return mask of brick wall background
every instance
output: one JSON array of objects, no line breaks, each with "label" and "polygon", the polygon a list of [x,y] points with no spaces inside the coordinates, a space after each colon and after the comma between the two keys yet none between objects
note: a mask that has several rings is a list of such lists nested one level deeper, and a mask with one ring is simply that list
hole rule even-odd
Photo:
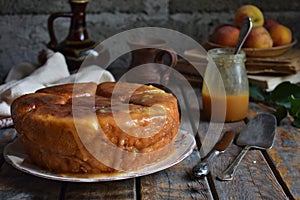
[{"label": "brick wall background", "polygon": [[[181,32],[193,38],[200,43],[203,43],[205,39],[212,31],[215,26],[221,23],[233,23],[234,14],[237,8],[245,4],[253,4],[259,7],[263,11],[265,18],[272,18],[287,26],[292,30],[295,37],[300,41],[300,1],[298,0],[232,0],[90,0],[87,9],[87,17],[86,17],[88,32],[91,39],[100,42],[113,35],[131,28],[150,26],[163,27],[173,29]],[[44,49],[49,40],[47,21],[49,15],[55,12],[70,11],[70,7],[67,0],[0,0],[0,27],[1,31],[0,38],[0,81],[4,78],[9,69],[14,65],[21,62],[29,62],[36,63],[39,50]],[[68,32],[69,24],[69,19],[58,19],[55,24],[57,37],[64,40]],[[295,46],[300,47],[299,43]]]}]

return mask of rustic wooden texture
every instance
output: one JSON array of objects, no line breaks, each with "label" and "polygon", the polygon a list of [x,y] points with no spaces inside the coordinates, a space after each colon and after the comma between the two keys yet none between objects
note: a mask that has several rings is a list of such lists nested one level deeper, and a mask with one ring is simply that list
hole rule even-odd
[{"label": "rustic wooden texture", "polygon": [[48,199],[50,200],[55,199],[59,199],[61,190],[62,183],[60,182],[48,180],[32,176],[19,171],[15,169],[6,163],[4,163],[1,168],[0,173],[0,199],[11,199],[15,200],[32,199]]},{"label": "rustic wooden texture", "polygon": [[[210,175],[212,182],[213,182],[211,187],[214,187],[217,192],[217,198],[224,199],[288,199],[288,197],[285,193],[282,187],[275,177],[270,167],[259,150],[254,150],[249,152],[240,164],[239,168],[237,170],[234,180],[229,182],[224,182],[217,179],[217,177],[233,160],[242,149],[234,144],[232,144],[230,148],[222,155],[219,156],[213,164]],[[204,139],[203,135],[216,141],[216,136],[205,135],[208,127],[217,123],[201,121],[198,135],[197,136],[202,144],[200,151],[202,156],[205,156],[209,152],[211,148],[205,149],[205,144],[202,143],[209,141]],[[238,122],[232,123],[225,123],[222,132],[229,130],[233,130],[236,134],[236,138],[246,124],[242,121]],[[264,107],[260,109],[256,107],[256,109],[249,109],[248,118],[251,118],[260,112],[266,112],[267,108]],[[249,106],[253,108],[253,105]],[[270,188],[274,188],[271,191]]]},{"label": "rustic wooden texture", "polygon": [[[200,122],[199,128],[197,136],[197,140],[200,144],[198,145],[200,154],[202,158],[206,156],[212,149],[215,144],[221,137],[225,131],[233,131],[237,137],[238,134],[242,129],[245,125],[243,121],[235,122],[226,124],[202,121],[203,122]],[[209,132],[208,131],[209,126],[212,130],[213,131]],[[222,129],[219,128],[222,127]]]},{"label": "rustic wooden texture", "polygon": [[263,156],[259,150],[250,150],[240,163],[238,167],[233,180],[231,181],[219,181],[217,178],[235,158],[241,150],[241,148],[233,144],[223,155],[218,157],[213,165],[212,176],[219,197],[223,199],[288,199],[283,190],[281,186],[276,179]]},{"label": "rustic wooden texture", "polygon": [[208,184],[206,179],[194,179],[191,174],[191,170],[200,158],[198,153],[199,152],[195,151],[182,162],[168,169],[154,174],[150,176],[141,177],[141,199],[146,200],[158,199],[156,200],[164,199],[212,199],[212,195]]},{"label": "rustic wooden texture", "polygon": [[[300,199],[300,146],[300,139],[299,135],[300,133],[300,129],[297,128],[291,125],[291,119],[287,117],[281,121],[280,126],[277,127],[276,135],[274,143],[271,149],[267,150],[268,158],[270,158],[271,165],[274,169],[275,173],[279,173],[280,178],[283,182],[283,187],[287,186],[287,193],[291,195],[294,199]],[[260,103],[259,104],[251,103],[249,112],[252,116],[260,112],[273,112],[275,108],[272,108]]]},{"label": "rustic wooden texture", "polygon": [[[300,50],[298,49],[292,49],[279,56],[267,56],[261,57],[247,56],[247,59],[245,65],[248,73],[258,74],[259,73],[272,73],[279,74],[277,73],[288,74],[292,74],[297,73],[300,69],[300,58],[299,60]],[[203,52],[197,49],[193,49],[185,52],[185,58],[189,59],[192,63],[190,64],[181,60],[180,61],[175,68],[181,72],[181,73],[196,76],[200,75],[196,69],[190,65],[198,67],[199,71],[203,72],[207,66],[207,62],[205,56]],[[246,54],[251,52],[249,50]],[[207,48],[210,49],[210,47]]]},{"label": "rustic wooden texture", "polygon": [[246,66],[248,73],[254,73],[254,74],[267,72],[268,73],[275,73],[292,74],[297,73],[300,69],[300,50],[298,49],[292,49],[281,55],[273,57],[274,56],[268,57],[247,57]]},{"label": "rustic wooden texture", "polygon": [[274,142],[273,148],[267,151],[270,156],[272,161],[283,180],[286,185],[295,199],[300,199],[300,140],[300,130],[292,126],[289,119],[285,119],[280,127],[277,128],[276,138]]},{"label": "rustic wooden texture", "polygon": [[64,199],[71,199],[76,200],[76,199],[80,200],[85,199],[107,199],[105,200],[114,199],[118,199],[129,200],[136,199],[136,188],[135,179],[127,179],[129,180],[115,181],[106,182],[92,183],[68,183],[66,188],[65,190]]}]

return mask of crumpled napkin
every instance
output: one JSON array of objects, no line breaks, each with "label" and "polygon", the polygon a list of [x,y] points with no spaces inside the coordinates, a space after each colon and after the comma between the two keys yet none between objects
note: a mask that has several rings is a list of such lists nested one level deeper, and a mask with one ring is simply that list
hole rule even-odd
[{"label": "crumpled napkin", "polygon": [[58,52],[54,52],[50,50],[46,50],[46,54],[47,60],[41,67],[37,67],[28,63],[22,63],[17,65],[13,67],[8,74],[4,84],[0,85],[0,116],[10,116],[10,106],[13,101],[17,98],[25,94],[32,93],[39,89],[44,88],[50,86],[69,83],[90,82],[95,82],[98,84],[105,81],[115,81],[114,77],[109,71],[105,70],[100,67],[96,65],[87,66],[82,68],[75,74],[70,75],[64,56]]}]

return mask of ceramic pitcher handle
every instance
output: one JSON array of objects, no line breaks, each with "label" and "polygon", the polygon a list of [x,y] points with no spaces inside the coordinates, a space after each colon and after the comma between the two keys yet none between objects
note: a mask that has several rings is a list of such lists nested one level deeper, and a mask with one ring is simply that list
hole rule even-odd
[{"label": "ceramic pitcher handle", "polygon": [[[166,50],[162,50],[158,52],[155,58],[155,63],[158,63],[167,65],[171,67],[175,67],[176,63],[177,65],[178,58],[177,60],[177,55],[174,51],[165,49]],[[169,62],[167,63],[165,63],[165,55],[168,58]]]},{"label": "ceramic pitcher handle", "polygon": [[48,19],[48,27],[50,39],[50,43],[49,41],[48,46],[49,48],[53,48],[56,47],[57,43],[57,41],[54,30],[54,20],[60,17],[70,17],[70,19],[73,15],[73,13],[69,12],[57,12],[59,13],[55,13],[51,14],[49,18]]},{"label": "ceramic pitcher handle", "polygon": [[[164,64],[169,66],[169,68],[162,73],[161,76],[160,80],[161,84],[167,84],[169,81],[170,76],[171,72],[171,68],[174,68],[176,65],[178,60],[177,55],[174,51],[170,50],[162,50],[157,53],[157,54],[154,61],[156,62],[154,63]],[[170,62],[166,63],[165,64],[166,57],[169,59],[166,59]]]}]

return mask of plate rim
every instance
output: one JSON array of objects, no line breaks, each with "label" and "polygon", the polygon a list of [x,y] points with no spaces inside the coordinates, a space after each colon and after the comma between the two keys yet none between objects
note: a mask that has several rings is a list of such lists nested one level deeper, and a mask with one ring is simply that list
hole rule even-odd
[{"label": "plate rim", "polygon": [[[70,182],[101,182],[121,180],[139,177],[155,173],[164,170],[173,166],[181,162],[192,153],[196,146],[195,136],[189,131],[184,130],[180,129],[178,132],[177,136],[173,145],[175,146],[174,150],[165,159],[155,162],[144,167],[140,169],[126,172],[121,172],[110,174],[109,173],[99,174],[98,173],[99,177],[81,177],[69,176],[72,174],[67,174],[65,175],[49,172],[45,170],[41,169],[37,166],[33,164],[30,164],[36,168],[25,167],[18,164],[11,159],[10,156],[13,156],[21,160],[18,162],[23,162],[26,156],[27,156],[26,152],[17,152],[24,155],[21,158],[17,155],[11,155],[10,153],[12,146],[18,142],[21,144],[18,138],[11,142],[6,145],[3,152],[3,155],[6,162],[15,168],[20,171],[34,176],[51,180]],[[171,160],[169,159],[173,158],[174,151],[178,150],[176,147],[176,141],[182,137],[183,135],[186,141],[190,141],[187,146],[182,152],[182,153]],[[162,162],[166,162],[166,160],[170,160],[166,164],[160,165]],[[152,167],[152,169],[148,170],[146,169]],[[157,168],[154,166],[158,166]]]}]

